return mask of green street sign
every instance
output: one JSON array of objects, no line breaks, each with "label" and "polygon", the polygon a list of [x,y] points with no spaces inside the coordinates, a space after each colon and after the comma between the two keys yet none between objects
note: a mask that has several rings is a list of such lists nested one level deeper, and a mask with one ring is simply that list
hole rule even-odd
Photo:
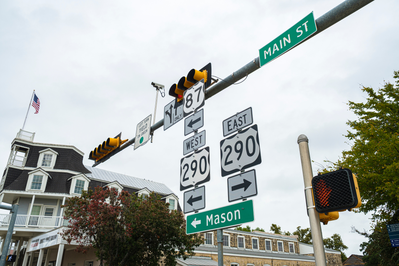
[{"label": "green street sign", "polygon": [[253,200],[248,200],[239,203],[203,212],[190,215],[187,216],[186,223],[186,234],[192,234],[207,231],[224,228],[236,226],[245,223],[254,221]]},{"label": "green street sign", "polygon": [[261,67],[289,50],[312,35],[314,33],[317,31],[316,24],[314,19],[313,12],[312,12],[285,32],[259,50],[259,57],[260,67]]}]

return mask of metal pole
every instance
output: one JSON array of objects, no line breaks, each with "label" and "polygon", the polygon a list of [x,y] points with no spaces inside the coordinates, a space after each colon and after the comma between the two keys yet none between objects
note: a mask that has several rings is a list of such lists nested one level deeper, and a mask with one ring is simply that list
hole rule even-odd
[{"label": "metal pole", "polygon": [[[11,211],[12,215],[10,220],[8,229],[5,240],[4,239],[4,244],[0,261],[0,266],[4,266],[6,262],[6,259],[9,247],[12,237],[14,227],[16,219],[18,208],[19,205],[18,204],[14,204],[12,207]],[[2,208],[4,208],[4,206],[0,206]]]},{"label": "metal pole", "polygon": [[303,134],[298,137],[298,141],[301,161],[302,167],[305,190],[305,197],[308,213],[309,218],[313,244],[314,253],[315,261],[317,266],[326,266],[326,260],[324,247],[321,228],[320,223],[319,215],[316,211],[314,206],[312,193],[311,186],[311,181],[313,177],[312,172],[308,142],[308,138]]},{"label": "metal pole", "polygon": [[[373,1],[374,0],[346,0],[320,17],[316,19],[317,31],[309,38],[300,43],[296,46],[291,49],[291,50],[305,42],[341,20],[355,12]],[[252,73],[260,68],[259,63],[259,56],[238,70],[227,77],[223,79],[206,90],[205,95],[205,99],[208,99],[220,92],[226,88]],[[93,164],[93,168],[94,167],[104,162],[114,155],[131,145],[135,143],[135,137],[127,142],[122,146],[118,149],[114,151],[104,158],[97,162]],[[163,126],[165,120],[163,119],[152,125],[151,132],[153,132]]]},{"label": "metal pole", "polygon": [[222,229],[218,229],[217,231],[217,235],[218,253],[218,266],[223,266],[223,231]]},{"label": "metal pole", "polygon": [[[158,88],[156,88],[156,97],[154,111],[153,123],[151,124],[153,125],[155,124],[156,114],[157,107],[158,97]],[[153,132],[152,130],[151,139],[151,143],[153,143],[154,130]]]}]

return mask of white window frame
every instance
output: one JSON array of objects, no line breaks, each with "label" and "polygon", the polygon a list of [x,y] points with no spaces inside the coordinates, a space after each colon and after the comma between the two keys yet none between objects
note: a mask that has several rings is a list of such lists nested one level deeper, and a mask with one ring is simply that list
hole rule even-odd
[{"label": "white window frame", "polygon": [[105,186],[109,188],[109,189],[113,188],[117,190],[119,194],[120,193],[121,193],[123,189],[123,187],[119,182],[115,181],[113,182],[108,184]]},{"label": "white window frame", "polygon": [[[277,241],[277,251],[280,252],[284,252],[284,242],[282,241]],[[279,249],[279,243],[281,243],[282,250]]]},{"label": "white window frame", "polygon": [[84,181],[84,188],[83,190],[87,191],[89,186],[90,179],[88,178],[83,174],[79,174],[79,175],[74,176],[70,178],[71,182],[71,184],[69,194],[74,196],[78,196],[82,195],[79,193],[75,193],[76,181],[79,180]]},{"label": "white window frame", "polygon": [[142,196],[146,198],[148,198],[151,192],[149,189],[145,188],[142,189],[136,192],[138,196],[138,197],[142,197]]},{"label": "white window frame", "polygon": [[24,167],[26,163],[30,148],[19,145],[14,145],[11,151],[8,164],[14,166],[20,167]]},{"label": "white window frame", "polygon": [[[223,234],[223,246],[226,247],[230,247],[230,239],[231,239],[229,234]],[[224,237],[226,236],[227,238],[227,245],[225,245]]]},{"label": "white window frame", "polygon": [[[208,232],[204,233],[204,245],[214,245],[214,233],[212,232]],[[207,234],[210,234],[211,236],[211,243],[207,243]]]},{"label": "white window frame", "polygon": [[[295,244],[293,242],[289,242],[288,244],[289,248],[289,253],[293,254],[294,252],[295,254]],[[291,245],[293,250],[291,253]]]},{"label": "white window frame", "polygon": [[[257,250],[259,250],[259,239],[254,237],[250,239],[252,240],[251,241],[252,249]],[[256,240],[257,246],[258,247],[254,248],[254,244],[253,246],[254,240]]]},{"label": "white window frame", "polygon": [[[245,237],[243,236],[237,236],[237,248],[244,249],[245,249]],[[243,247],[240,247],[239,244],[239,238],[242,238],[243,240]]]},{"label": "white window frame", "polygon": [[171,199],[175,201],[174,208],[172,209],[169,205],[169,210],[177,210],[178,202],[178,198],[175,194],[171,194],[167,196],[163,198],[161,198],[165,200],[165,203],[170,203],[169,200],[171,200]]},{"label": "white window frame", "polygon": [[[28,173],[28,180],[26,186],[25,191],[30,192],[45,192],[49,175],[49,174],[44,171],[41,169],[37,169]],[[41,188],[39,189],[32,189],[32,184],[34,177],[35,176],[41,176],[43,177],[42,180]]]},{"label": "white window frame", "polygon": [[[265,251],[270,252],[272,252],[272,241],[268,239],[265,239]],[[267,242],[271,243],[270,244],[270,250],[267,249]]]},{"label": "white window frame", "polygon": [[[55,164],[58,154],[57,152],[49,148],[39,151],[39,158],[37,163],[37,167],[43,168],[46,169],[53,169],[55,165]],[[49,166],[43,166],[43,161],[45,157],[45,155],[52,155],[51,161]]]}]

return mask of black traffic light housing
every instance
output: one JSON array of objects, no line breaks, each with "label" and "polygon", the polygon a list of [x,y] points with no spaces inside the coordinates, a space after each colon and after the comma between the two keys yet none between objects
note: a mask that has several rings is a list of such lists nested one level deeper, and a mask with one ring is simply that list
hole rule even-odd
[{"label": "black traffic light housing", "polygon": [[336,171],[335,171],[313,177],[312,184],[315,207],[317,212],[322,213],[327,213],[335,211],[339,211],[350,210],[350,209],[360,207],[361,203],[360,195],[356,177],[349,169],[341,169]]},{"label": "black traffic light housing", "polygon": [[186,90],[198,82],[203,79],[204,81],[205,89],[209,87],[211,85],[212,77],[211,79],[212,74],[212,70],[211,63],[208,63],[207,65],[200,69],[201,70],[192,69],[188,72],[187,77],[184,76],[180,78],[180,80],[176,83],[171,86],[169,90],[169,95],[176,98],[179,103],[183,98],[183,94],[185,90]]}]

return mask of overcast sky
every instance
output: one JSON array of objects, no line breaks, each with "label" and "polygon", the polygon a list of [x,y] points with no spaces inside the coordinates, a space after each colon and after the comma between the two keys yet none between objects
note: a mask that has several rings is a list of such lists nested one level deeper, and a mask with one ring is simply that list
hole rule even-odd
[{"label": "overcast sky", "polygon": [[[42,103],[38,115],[30,108],[25,130],[36,133],[35,142],[73,145],[85,153],[84,165],[93,165],[88,157],[89,152],[105,140],[122,132],[122,138],[132,139],[135,135],[136,125],[154,111],[156,92],[150,82],[162,83],[168,89],[192,68],[201,68],[211,61],[214,75],[223,79],[256,58],[261,48],[313,11],[315,20],[342,2],[337,0],[327,1],[306,0],[294,1],[175,1],[43,1],[0,1],[0,86],[2,95],[1,114],[0,162],[6,165],[12,141],[23,124],[33,89]],[[222,120],[252,106],[254,122],[258,127],[261,149],[262,163],[255,167],[258,186],[258,196],[254,197],[255,221],[247,225],[269,229],[272,223],[280,225],[283,231],[295,231],[296,226],[309,227],[304,196],[304,187],[297,138],[301,133],[308,136],[314,176],[327,160],[336,161],[342,151],[351,148],[344,135],[348,129],[346,121],[357,118],[348,110],[347,101],[364,102],[367,96],[361,91],[361,85],[376,88],[382,87],[385,81],[393,81],[393,71],[399,70],[399,18],[397,14],[399,2],[394,0],[380,0],[372,3],[251,74],[244,82],[231,86],[208,100],[204,105],[206,138],[211,160],[211,180],[206,185],[206,210],[228,205],[226,177],[221,177],[220,142],[223,138]],[[98,167],[104,169],[164,183],[183,201],[183,193],[180,189],[180,161],[183,155],[184,123],[180,122],[166,130],[160,129],[155,132],[154,142],[134,150],[131,146]],[[367,239],[351,232],[351,225],[362,231],[370,229],[370,221],[366,215],[343,212],[338,220],[322,226],[324,238],[338,232],[349,249],[345,255],[360,254],[359,244]],[[163,119],[165,105],[172,101],[171,96],[159,97],[156,121]]]}]

